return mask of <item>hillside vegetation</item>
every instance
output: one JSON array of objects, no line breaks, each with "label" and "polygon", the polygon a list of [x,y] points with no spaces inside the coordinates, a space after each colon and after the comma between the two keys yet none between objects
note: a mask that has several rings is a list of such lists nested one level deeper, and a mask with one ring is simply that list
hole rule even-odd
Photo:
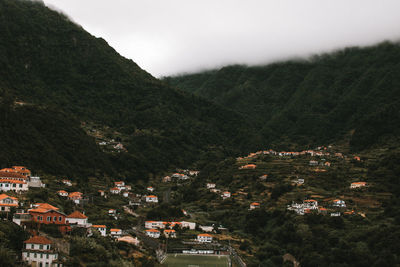
[{"label": "hillside vegetation", "polygon": [[[140,68],[133,61],[122,57],[102,39],[94,37],[63,15],[49,9],[41,3],[21,0],[5,0],[0,3],[0,89],[20,101],[27,102],[33,106],[48,107],[41,110],[44,120],[52,120],[51,115],[45,110],[58,110],[66,116],[78,121],[96,123],[120,132],[124,137],[121,141],[128,151],[117,156],[119,163],[115,166],[120,174],[132,178],[145,178],[150,172],[155,173],[169,168],[191,164],[203,152],[223,146],[227,153],[250,149],[260,140],[253,134],[251,125],[238,115],[201,98],[170,88]],[[62,146],[53,145],[51,149],[61,158],[64,166],[74,166],[78,172],[81,168]],[[25,143],[33,141],[29,139],[21,140],[21,146],[10,146],[12,154],[33,153]],[[40,130],[41,134],[35,142],[42,142],[46,147],[42,153],[50,149],[42,133],[53,131],[48,124],[42,124]],[[15,157],[12,160],[24,161],[24,164],[36,169],[44,166],[44,162]],[[97,148],[87,144],[81,148],[89,156]],[[87,169],[95,169],[97,165],[94,158],[92,163],[85,161]],[[68,135],[70,124],[59,127]],[[60,169],[55,160],[52,169]],[[13,139],[18,139],[21,132],[17,131]],[[87,138],[82,136],[80,142]],[[10,142],[7,138],[2,142]]]},{"label": "hillside vegetation", "polygon": [[257,125],[265,143],[284,146],[291,143],[302,145],[331,142],[342,139],[350,133],[352,149],[358,150],[367,148],[374,144],[379,143],[399,134],[400,116],[399,112],[400,84],[400,44],[386,42],[375,46],[364,48],[350,48],[304,60],[282,62],[260,67],[250,67],[237,65],[206,72],[165,78],[165,82],[213,101],[246,116],[247,120]]}]

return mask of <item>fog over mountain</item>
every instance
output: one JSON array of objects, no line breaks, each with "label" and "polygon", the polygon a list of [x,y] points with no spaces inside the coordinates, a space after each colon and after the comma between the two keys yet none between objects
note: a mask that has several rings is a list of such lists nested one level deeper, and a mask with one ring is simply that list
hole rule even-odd
[{"label": "fog over mountain", "polygon": [[400,36],[400,17],[397,13],[400,9],[400,2],[396,0],[350,0],[323,1],[315,0],[295,1],[283,0],[279,1],[265,0],[241,1],[237,0],[201,1],[171,0],[128,1],[124,0],[107,1],[103,0],[43,0],[48,6],[63,12],[94,35],[102,37],[122,55],[132,59],[145,69],[155,76],[171,75],[183,72],[190,72],[237,63],[255,65],[295,57],[305,57],[316,53],[327,52],[347,46],[369,45],[385,40],[398,40]]}]

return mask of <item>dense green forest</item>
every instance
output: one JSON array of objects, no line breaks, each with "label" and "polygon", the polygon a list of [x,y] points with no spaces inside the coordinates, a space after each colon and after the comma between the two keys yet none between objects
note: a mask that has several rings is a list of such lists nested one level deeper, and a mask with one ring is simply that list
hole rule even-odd
[{"label": "dense green forest", "polygon": [[302,145],[331,142],[342,139],[354,130],[351,140],[352,148],[358,150],[363,149],[386,140],[399,134],[400,116],[399,110],[400,86],[400,44],[386,42],[375,46],[363,48],[349,48],[332,53],[315,56],[307,60],[290,61],[255,67],[236,65],[206,72],[165,78],[164,81],[183,90],[194,93],[246,116],[247,120],[257,126],[258,130],[267,144],[280,144],[284,146],[291,143]]},{"label": "dense green forest", "polygon": [[[122,57],[102,39],[94,37],[72,22],[65,16],[49,9],[40,2],[5,0],[0,3],[0,88],[17,100],[40,107],[42,120],[55,121],[53,110],[57,110],[67,117],[63,126],[58,128],[60,138],[64,136],[72,141],[76,136],[83,145],[78,147],[83,154],[90,155],[96,150],[93,146],[93,141],[79,134],[68,137],[70,131],[75,131],[69,121],[92,122],[109,127],[124,134],[126,140],[122,140],[128,151],[116,157],[113,168],[122,176],[132,179],[144,178],[150,173],[155,173],[178,166],[184,167],[195,161],[202,152],[214,149],[221,150],[228,154],[254,148],[260,140],[252,130],[252,126],[235,113],[227,110],[197,96],[173,89],[156,79],[136,65],[133,61]],[[51,145],[48,137],[54,129],[49,123],[35,128],[38,132],[35,142],[42,143],[41,153],[45,153],[47,157],[19,157],[18,155],[35,153],[26,142],[34,142],[27,138],[20,140],[19,146],[6,146],[11,154],[2,165],[17,161],[32,168],[50,172],[60,171],[60,175],[73,166],[76,172],[94,170],[106,160],[97,150],[92,159],[82,160],[80,156],[73,158],[67,148],[54,140]],[[16,141],[4,138],[2,142],[12,144]],[[19,110],[12,116],[23,116]],[[9,138],[10,133],[5,133],[1,136]],[[25,115],[25,120],[31,118]],[[48,154],[51,149],[54,153]]]}]

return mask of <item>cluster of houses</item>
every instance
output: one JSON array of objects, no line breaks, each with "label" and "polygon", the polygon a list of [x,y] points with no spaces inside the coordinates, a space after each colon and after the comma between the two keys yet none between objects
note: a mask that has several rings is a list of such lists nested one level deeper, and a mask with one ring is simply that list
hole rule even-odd
[{"label": "cluster of houses", "polygon": [[177,172],[163,177],[162,180],[164,183],[174,181],[172,180],[183,181],[187,180],[191,177],[196,177],[201,172],[194,170],[183,169],[178,169]]},{"label": "cluster of houses", "polygon": [[206,186],[206,188],[210,190],[210,192],[217,193],[221,193],[221,194],[222,199],[227,199],[231,197],[231,193],[228,191],[221,192],[221,190],[216,188],[216,184],[214,183],[207,183]]},{"label": "cluster of houses", "polygon": [[[196,223],[184,221],[178,222],[154,221],[146,221],[145,226],[146,230],[145,231],[147,236],[154,238],[160,238],[162,232],[166,238],[177,238],[176,232],[173,228],[179,227],[183,229],[186,228],[192,230],[196,229]],[[197,241],[203,243],[211,243],[213,239],[212,235],[206,233],[202,233],[197,235]],[[214,230],[212,226],[209,227],[205,226],[200,226],[200,228],[207,232]]]},{"label": "cluster of houses", "polygon": [[[318,201],[313,199],[308,199],[303,201],[303,203],[298,203],[292,202],[292,204],[287,206],[287,209],[290,210],[294,211],[299,215],[303,215],[311,213],[313,211],[324,214],[328,214],[328,209],[320,206],[318,206]],[[346,208],[346,204],[344,200],[338,199],[334,199],[332,202],[331,207],[335,209],[340,208]],[[334,217],[337,216],[341,216],[341,215],[340,211],[330,212],[330,216]],[[347,211],[343,213],[346,214],[354,214],[354,211]]]},{"label": "cluster of houses", "polygon": [[0,170],[0,191],[7,192],[9,191],[19,193],[25,192],[29,190],[29,187],[45,187],[45,185],[41,182],[40,177],[36,176],[31,176],[31,171],[26,168],[27,167],[21,166],[14,166],[11,168],[4,168]]}]

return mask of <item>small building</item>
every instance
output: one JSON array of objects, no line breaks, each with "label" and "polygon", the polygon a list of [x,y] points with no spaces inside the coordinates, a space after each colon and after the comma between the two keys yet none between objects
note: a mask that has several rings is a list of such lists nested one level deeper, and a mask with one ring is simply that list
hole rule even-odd
[{"label": "small building", "polygon": [[165,224],[161,221],[145,221],[145,228],[148,229],[155,229],[157,228],[161,229],[165,228]]},{"label": "small building", "polygon": [[120,190],[124,190],[125,188],[125,183],[122,181],[117,181],[119,182],[114,182],[115,187],[116,187]]},{"label": "small building", "polygon": [[254,202],[250,204],[250,210],[254,210],[255,209],[260,208],[260,203],[256,202]]},{"label": "small building", "polygon": [[341,213],[339,212],[333,212],[335,213],[331,213],[330,216],[333,217],[337,217],[341,216]]},{"label": "small building", "polygon": [[119,194],[120,192],[120,190],[116,187],[110,189],[110,193],[115,194]]},{"label": "small building", "polygon": [[358,156],[354,156],[353,159],[357,161],[361,161],[361,158]]},{"label": "small building", "polygon": [[93,230],[94,229],[100,232],[101,236],[106,236],[106,229],[107,229],[106,225],[93,225],[91,226]]},{"label": "small building", "polygon": [[312,166],[317,166],[318,165],[318,161],[312,160],[310,162],[309,160],[309,165]]},{"label": "small building", "polygon": [[223,199],[226,199],[231,197],[231,193],[227,191],[225,191],[225,193],[224,191],[222,195],[221,195]]},{"label": "small building", "polygon": [[53,267],[61,267],[64,265],[59,261],[58,254],[54,248],[52,248],[52,242],[44,236],[35,236],[25,241],[24,242],[24,247],[22,251],[22,260],[27,263],[31,266],[39,266],[46,267],[44,266]]},{"label": "small building", "polygon": [[258,178],[262,181],[266,181],[268,177],[268,175],[266,174],[263,175]]},{"label": "small building", "polygon": [[330,162],[326,162],[325,161],[324,166],[329,167],[331,166],[331,163]]},{"label": "small building", "polygon": [[212,189],[216,187],[216,184],[214,183],[208,183],[206,184],[207,188],[208,189]]},{"label": "small building", "polygon": [[122,236],[122,230],[120,229],[113,228],[111,229],[110,230],[110,235],[113,237],[117,238],[121,236]]},{"label": "small building", "polygon": [[146,235],[153,238],[159,238],[160,236],[160,231],[159,231],[155,229],[149,229],[147,230],[146,231]]},{"label": "small building", "polygon": [[12,221],[16,224],[20,226],[25,223],[30,222],[32,220],[32,216],[28,213],[26,213],[23,211],[19,211],[15,213],[14,213]]},{"label": "small building", "polygon": [[162,178],[162,180],[164,183],[168,182],[172,182],[170,181],[172,180],[170,176],[166,176]]},{"label": "small building", "polygon": [[63,178],[62,183],[68,186],[72,186],[72,184],[71,180],[65,179],[64,180]]},{"label": "small building", "polygon": [[139,246],[140,242],[137,237],[133,238],[134,237],[128,235],[126,236],[120,237],[116,240],[119,242],[124,242],[135,245],[135,246]]},{"label": "small building", "polygon": [[197,237],[197,241],[203,243],[211,243],[213,239],[213,237],[209,234],[204,233],[202,234],[198,234]]},{"label": "small building", "polygon": [[150,186],[148,188],[147,186],[147,191],[152,192],[154,191],[154,188]]},{"label": "small building", "polygon": [[364,187],[366,186],[366,182],[353,182],[355,183],[351,183],[350,187],[351,189]]},{"label": "small building", "polygon": [[256,165],[254,164],[249,164],[239,167],[239,169],[255,169],[256,167]]},{"label": "small building", "polygon": [[10,211],[12,207],[18,207],[18,199],[14,197],[9,196],[5,194],[0,194],[0,211],[3,212],[8,212]]},{"label": "small building", "polygon": [[68,192],[63,190],[61,190],[57,191],[57,193],[58,195],[63,197],[67,197],[69,193]]},{"label": "small building", "polygon": [[75,211],[66,217],[66,222],[70,224],[75,224],[78,226],[87,227],[88,225],[88,217],[82,213],[76,210],[77,211]]},{"label": "small building", "polygon": [[165,230],[164,231],[164,236],[167,238],[176,238],[176,231],[172,229],[167,229]]},{"label": "small building", "polygon": [[109,209],[108,211],[108,215],[113,216],[115,216],[117,214],[117,210],[113,209]]},{"label": "small building", "polygon": [[39,188],[44,188],[45,186],[44,182],[43,184],[40,177],[38,176],[31,176],[29,179],[28,183],[28,187]]},{"label": "small building", "polygon": [[83,198],[83,193],[79,192],[71,192],[73,193],[69,193],[68,198],[68,199],[73,201],[76,204],[80,204],[80,203]]},{"label": "small building", "polygon": [[196,228],[196,224],[195,222],[181,221],[181,227],[183,228],[187,228],[191,230],[194,230]]},{"label": "small building", "polygon": [[129,192],[125,192],[127,191],[123,192],[122,196],[123,194],[123,197],[129,197]]},{"label": "small building", "polygon": [[158,203],[158,197],[154,195],[147,195],[149,196],[145,196],[145,199],[147,203]]},{"label": "small building", "polygon": [[345,208],[346,206],[345,202],[344,200],[336,199],[334,200],[333,201],[333,205],[334,207],[338,207],[343,208],[341,207]]},{"label": "small building", "polygon": [[105,191],[101,190],[98,190],[99,195],[101,196],[105,196]]},{"label": "small building", "polygon": [[212,226],[199,226],[200,229],[204,232],[212,232],[214,229],[214,227]]}]

